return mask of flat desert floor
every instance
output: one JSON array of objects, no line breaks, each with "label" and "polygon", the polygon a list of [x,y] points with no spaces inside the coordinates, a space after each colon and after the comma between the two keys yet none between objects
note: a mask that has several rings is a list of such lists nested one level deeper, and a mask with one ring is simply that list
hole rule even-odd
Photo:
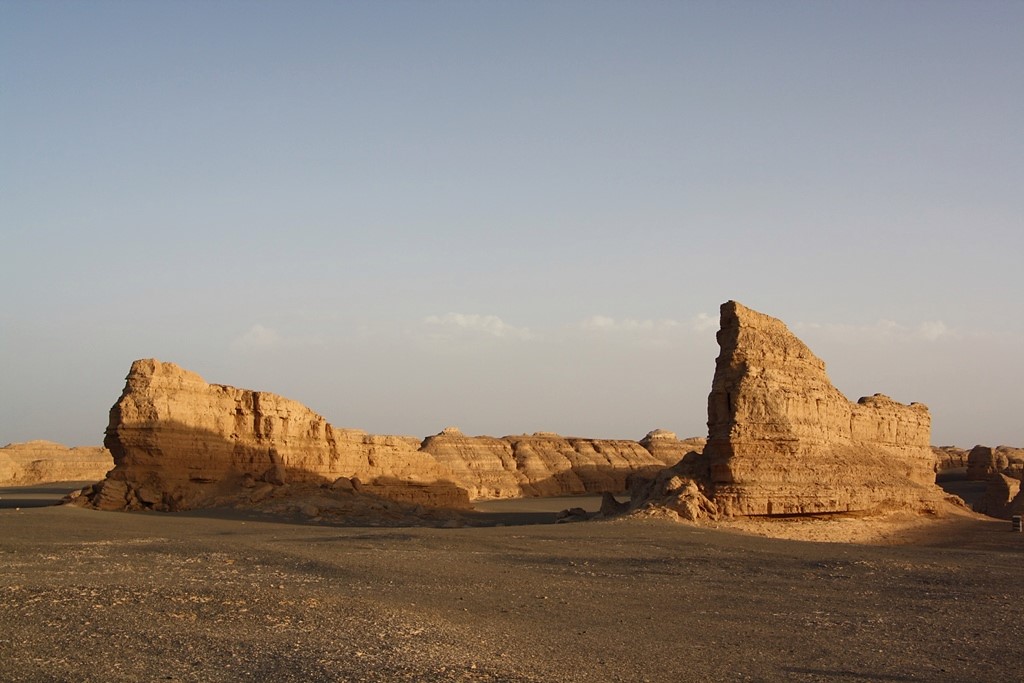
[{"label": "flat desert floor", "polygon": [[[861,681],[1008,681],[1024,676],[1024,534],[1012,533],[1009,522],[956,519],[913,531],[910,545],[884,546],[788,541],[654,520],[452,528],[366,528],[301,525],[252,513],[107,513],[67,507],[0,508],[0,680],[9,681]],[[487,513],[520,517],[500,506]]]}]

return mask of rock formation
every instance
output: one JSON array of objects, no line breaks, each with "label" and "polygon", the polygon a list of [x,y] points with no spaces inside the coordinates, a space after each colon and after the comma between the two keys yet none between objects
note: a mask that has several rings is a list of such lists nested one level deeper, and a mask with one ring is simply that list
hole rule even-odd
[{"label": "rock formation", "polygon": [[619,440],[599,440],[565,437],[550,433],[495,438],[486,436],[468,437],[456,428],[450,427],[424,440],[422,449],[452,471],[455,481],[468,490],[471,499],[508,498],[626,491],[626,478],[633,473],[654,474],[663,464],[638,442]]},{"label": "rock formation", "polygon": [[967,478],[971,480],[986,480],[996,474],[1003,472],[1009,465],[1008,459],[1004,453],[999,453],[996,449],[981,445],[975,445],[968,454],[967,467]]},{"label": "rock formation", "polygon": [[172,510],[210,505],[252,488],[252,484],[327,484],[342,478],[359,478],[363,491],[398,500],[448,507],[466,506],[466,493],[452,481],[451,473],[418,448],[417,438],[369,435],[362,431],[333,428],[323,417],[294,401],[273,394],[207,383],[198,375],[171,364],[151,359],[134,362],[123,393],[111,410],[105,441],[117,466],[87,497],[93,506],[110,509],[137,508]]},{"label": "rock formation", "polygon": [[968,452],[966,476],[968,480],[987,482],[985,491],[973,506],[974,511],[994,517],[1007,519],[1024,511],[1024,497],[1020,481],[1024,473],[1024,449],[1002,445],[995,448],[981,445],[977,445]]},{"label": "rock formation", "polygon": [[1024,471],[1024,449],[1016,448],[1003,445],[994,448],[977,444],[969,453],[967,457],[967,478],[973,480],[986,480],[997,473],[1015,477],[1019,479]]},{"label": "rock formation", "polygon": [[50,441],[36,440],[24,443],[10,444],[0,449],[0,486],[22,486],[61,481],[100,481],[114,465],[111,454],[103,447],[78,447],[70,448]]},{"label": "rock formation", "polygon": [[674,432],[658,429],[648,433],[640,442],[654,457],[666,465],[671,466],[676,464],[687,454],[693,452],[701,453],[706,445],[706,438],[697,437],[679,440]]},{"label": "rock formation", "polygon": [[646,486],[634,486],[634,507],[674,501],[684,517],[717,514],[728,516],[794,515],[900,509],[931,510],[944,498],[934,483],[934,456],[929,445],[930,415],[922,404],[902,405],[878,393],[852,404],[829,381],[823,363],[779,321],[731,301],[721,306],[721,327],[717,337],[721,348],[708,401],[709,436],[702,455],[681,463]]},{"label": "rock formation", "polygon": [[[626,491],[629,475],[657,473],[665,464],[637,442],[567,438],[547,433],[499,438],[466,436],[454,427],[421,441],[413,437],[371,435],[359,430],[336,428],[301,404],[273,394],[207,383],[197,374],[151,359],[134,362],[119,401],[112,407],[105,441],[117,465],[104,481],[87,491],[82,501],[97,508],[173,510],[260,500],[281,495],[280,486],[323,486],[342,496],[357,493],[415,505],[451,508],[465,507],[470,499]],[[674,437],[664,442],[671,448],[681,449]]]},{"label": "rock formation", "polygon": [[935,471],[940,472],[946,470],[964,468],[968,467],[968,461],[969,451],[955,446],[941,446],[937,447],[933,446],[932,450],[935,457]]},{"label": "rock formation", "polygon": [[1019,514],[1019,509],[1016,504],[1021,492],[1021,482],[1017,479],[996,473],[989,476],[987,485],[984,493],[973,506],[974,511],[993,517],[1009,519],[1013,514]]}]

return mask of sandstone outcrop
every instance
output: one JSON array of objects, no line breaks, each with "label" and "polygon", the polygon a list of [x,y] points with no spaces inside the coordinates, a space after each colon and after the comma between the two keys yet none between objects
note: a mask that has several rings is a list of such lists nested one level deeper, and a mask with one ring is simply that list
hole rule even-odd
[{"label": "sandstone outcrop", "polygon": [[964,468],[968,467],[968,461],[969,451],[964,449],[953,446],[941,446],[937,447],[933,446],[932,450],[935,457],[935,471],[940,472],[946,470]]},{"label": "sandstone outcrop", "polygon": [[133,363],[120,399],[112,408],[105,440],[116,465],[107,478],[84,497],[94,506],[107,509],[183,509],[212,505],[254,494],[244,484],[330,484],[343,477],[360,479],[365,493],[393,499],[447,507],[467,506],[467,493],[452,481],[451,473],[428,454],[419,451],[417,438],[370,435],[358,430],[334,429],[324,418],[298,403],[274,394],[206,383],[199,375],[150,358]]},{"label": "sandstone outcrop", "polygon": [[[151,359],[134,362],[119,401],[112,407],[105,442],[117,465],[104,481],[86,491],[81,502],[100,508],[175,510],[226,504],[247,504],[280,497],[283,489],[322,486],[336,496],[360,495],[436,508],[464,508],[470,499],[503,498],[625,491],[630,475],[657,473],[665,464],[642,445],[634,441],[569,438],[549,433],[502,437],[469,437],[453,426],[422,441],[413,437],[371,435],[359,430],[333,428],[323,417],[294,401],[273,394],[208,383],[198,375],[171,364]],[[671,437],[665,444],[680,451],[685,443]]]},{"label": "sandstone outcrop", "polygon": [[691,452],[702,452],[706,444],[706,437],[693,437],[681,440],[677,438],[676,434],[666,430],[658,429],[650,432],[640,441],[641,445],[657,459],[666,465],[671,466],[676,464],[686,455]]},{"label": "sandstone outcrop", "polygon": [[1024,449],[1016,448],[1003,445],[994,448],[977,444],[969,453],[967,457],[967,478],[973,480],[986,480],[995,474],[1003,474],[1020,479],[1024,470]]},{"label": "sandstone outcrop", "polygon": [[635,487],[634,508],[674,500],[683,517],[792,515],[893,510],[935,510],[945,496],[934,484],[934,456],[929,445],[930,415],[922,404],[902,405],[878,393],[852,404],[829,382],[824,365],[782,322],[731,301],[721,305],[720,350],[708,403],[708,441],[702,455],[663,474],[646,487]]},{"label": "sandstone outcrop", "polygon": [[466,488],[471,499],[496,498],[512,498],[524,495],[524,486],[530,485],[527,476],[518,470],[511,444],[505,440],[487,436],[469,437],[456,428],[450,427],[436,435],[428,437],[422,442],[422,450],[451,471],[453,478]]},{"label": "sandstone outcrop", "polygon": [[1013,514],[1019,514],[1019,508],[1017,504],[1021,491],[1021,482],[1017,479],[996,473],[989,476],[987,485],[984,493],[973,506],[974,511],[993,517],[1009,519]]},{"label": "sandstone outcrop", "polygon": [[986,480],[996,474],[1003,472],[1010,465],[1005,453],[999,453],[996,449],[981,445],[977,445],[969,451],[967,463],[967,478],[973,480]]},{"label": "sandstone outcrop", "polygon": [[542,432],[529,435],[503,437],[511,447],[518,471],[524,475],[528,482],[524,487],[524,495],[547,496],[588,493],[621,492],[627,490],[627,479],[634,474],[654,474],[662,468],[662,464],[637,442],[622,440],[600,440],[566,437]]},{"label": "sandstone outcrop", "polygon": [[101,447],[78,447],[70,448],[55,442],[37,440],[23,443],[9,444],[0,449],[0,486],[25,486],[43,483],[66,481],[100,481],[114,465],[110,452]]}]

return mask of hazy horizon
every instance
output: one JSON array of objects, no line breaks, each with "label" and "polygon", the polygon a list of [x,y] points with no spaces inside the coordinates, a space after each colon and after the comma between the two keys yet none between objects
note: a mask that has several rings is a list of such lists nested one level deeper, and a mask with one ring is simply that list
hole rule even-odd
[{"label": "hazy horizon", "polygon": [[1024,291],[1019,272],[1024,246],[1024,2],[708,3],[396,3],[122,3],[0,2],[0,140],[0,225],[3,231],[0,322],[0,444],[42,438],[77,446],[98,444],[132,360],[153,356],[220,383],[276,393],[304,403],[336,426],[423,437],[455,424],[468,434],[500,435],[546,431],[584,437],[637,439],[657,427],[685,436],[704,436],[720,303],[732,299],[781,320],[825,362],[832,382],[851,400],[875,393],[930,406],[934,445],[1024,445]]}]

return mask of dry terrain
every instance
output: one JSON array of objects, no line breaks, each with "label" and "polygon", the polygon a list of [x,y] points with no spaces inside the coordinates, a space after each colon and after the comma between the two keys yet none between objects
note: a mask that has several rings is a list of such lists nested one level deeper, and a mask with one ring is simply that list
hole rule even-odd
[{"label": "dry terrain", "polygon": [[[1008,522],[961,518],[932,524],[904,538],[911,545],[879,546],[788,541],[653,520],[451,528],[364,528],[292,524],[289,519],[234,512],[114,513],[67,507],[0,508],[0,679],[15,681],[461,681],[691,681],[714,680],[873,681],[1003,681],[1021,678],[1024,535],[1010,532]],[[552,519],[546,503],[523,501],[529,508],[493,507],[483,522]],[[21,493],[25,501],[50,496]]]}]

